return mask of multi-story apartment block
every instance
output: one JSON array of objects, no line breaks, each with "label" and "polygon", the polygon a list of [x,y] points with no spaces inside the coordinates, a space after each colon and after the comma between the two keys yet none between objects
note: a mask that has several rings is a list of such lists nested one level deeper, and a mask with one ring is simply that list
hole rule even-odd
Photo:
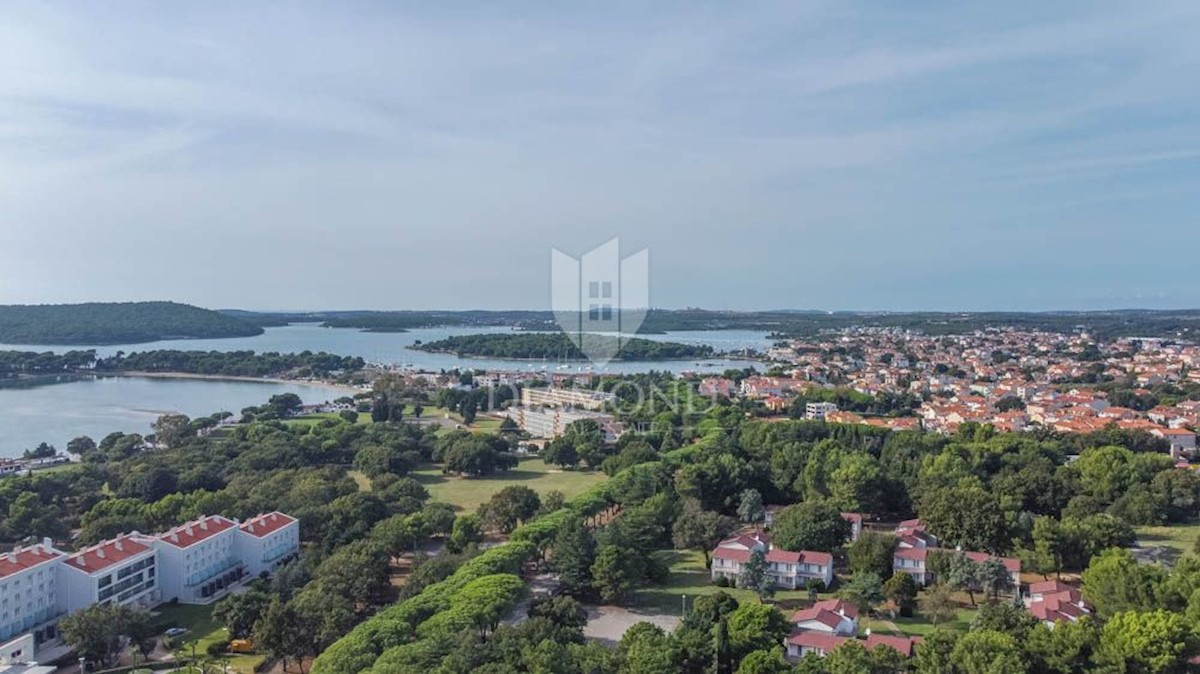
[{"label": "multi-story apartment block", "polygon": [[611,393],[582,389],[549,387],[545,388],[526,387],[521,390],[521,405],[528,407],[537,407],[541,406],[556,407],[572,407],[595,411],[601,410],[608,403],[615,399]]},{"label": "multi-story apartment block", "polygon": [[299,522],[294,518],[278,511],[265,514],[261,514],[242,523],[237,538],[237,556],[244,562],[246,574],[256,576],[274,571],[299,553]]},{"label": "multi-story apartment block", "polygon": [[92,546],[70,555],[58,567],[58,605],[65,612],[72,612],[97,603],[115,603],[123,605],[152,606],[161,602],[157,557],[153,539],[134,532]]},{"label": "multi-story apartment block", "polygon": [[163,600],[168,601],[175,599],[182,603],[207,604],[221,598],[246,575],[246,566],[238,556],[237,538],[240,530],[237,523],[222,516],[208,516],[172,529],[156,537],[155,544],[161,563],[160,581]]},{"label": "multi-story apartment block", "polygon": [[26,647],[9,645],[28,633],[32,633],[35,647],[57,638],[56,619],[63,613],[57,602],[56,567],[65,554],[53,548],[49,540],[45,540],[42,544],[19,549],[0,557],[0,643],[7,657],[13,649],[22,650]]},{"label": "multi-story apartment block", "polygon": [[33,661],[39,650],[59,643],[56,620],[67,614],[95,604],[110,603],[147,607],[173,600],[194,604],[207,604],[221,598],[249,576],[272,572],[299,553],[299,522],[294,518],[278,511],[261,515],[242,523],[219,516],[207,516],[152,537],[132,532],[70,554],[54,549],[49,538],[39,545],[0,555],[0,665]]}]

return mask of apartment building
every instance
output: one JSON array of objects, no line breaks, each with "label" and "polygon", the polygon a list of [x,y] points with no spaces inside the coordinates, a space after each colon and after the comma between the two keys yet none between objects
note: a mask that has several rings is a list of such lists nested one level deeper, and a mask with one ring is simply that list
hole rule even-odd
[{"label": "apartment building", "polygon": [[545,388],[524,387],[521,391],[521,405],[527,407],[571,407],[594,411],[599,411],[608,403],[615,399],[611,393],[583,389],[551,387]]},{"label": "apartment building", "polygon": [[834,579],[832,554],[809,551],[792,552],[772,547],[763,534],[737,536],[722,541],[711,554],[712,562],[710,574],[713,581],[723,577],[735,583],[742,573],[744,565],[749,561],[754,550],[762,550],[767,564],[767,575],[777,587],[792,589],[805,587],[814,582],[820,582],[829,587]]},{"label": "apartment building", "polygon": [[251,518],[239,525],[240,535],[236,536],[237,556],[244,563],[246,573],[252,577],[265,573],[272,573],[279,567],[298,555],[300,538],[298,520],[288,515],[276,511]]},{"label": "apartment building", "polygon": [[607,441],[615,441],[622,433],[622,426],[612,415],[568,408],[549,408],[515,407],[507,410],[506,415],[532,436],[540,438],[553,438],[563,435],[570,424],[582,420],[593,420],[604,430]]},{"label": "apartment building", "polygon": [[33,634],[35,647],[57,638],[56,620],[63,614],[57,603],[57,564],[64,558],[64,553],[55,549],[47,538],[42,544],[18,549],[8,554],[0,555],[0,641],[5,652],[13,647],[9,644],[16,638],[29,633]]},{"label": "apartment building", "polygon": [[805,418],[813,420],[824,420],[828,414],[837,412],[838,408],[836,404],[827,402],[811,402],[806,404],[805,411]]},{"label": "apartment building", "polygon": [[[916,581],[919,586],[926,586],[936,581],[935,574],[927,566],[928,555],[932,551],[942,549],[929,547],[915,547],[911,548],[899,548],[894,551],[893,568],[894,573],[908,573]],[[1019,558],[995,557],[1000,560],[1009,573],[1011,586],[1017,589],[1020,585],[1020,572],[1021,564]],[[952,554],[958,552],[977,564],[994,557],[984,552],[943,550]]]},{"label": "apartment building", "polygon": [[157,560],[153,539],[134,532],[100,543],[67,556],[58,567],[58,606],[66,614],[98,603],[116,603],[121,605],[152,606],[161,603]]},{"label": "apartment building", "polygon": [[245,563],[238,556],[239,548],[237,540],[240,530],[236,522],[221,516],[207,516],[174,528],[156,537],[155,544],[161,565],[160,582],[164,601],[177,600],[182,603],[207,604],[223,597],[247,575]]}]

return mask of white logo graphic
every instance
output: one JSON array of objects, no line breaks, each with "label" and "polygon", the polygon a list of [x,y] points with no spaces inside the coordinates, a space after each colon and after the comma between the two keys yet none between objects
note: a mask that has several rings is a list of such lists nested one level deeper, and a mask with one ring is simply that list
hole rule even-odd
[{"label": "white logo graphic", "polygon": [[552,309],[558,324],[576,346],[595,364],[603,365],[615,358],[626,341],[633,336],[645,318],[648,308],[648,251],[644,249],[624,259],[620,259],[619,239],[615,238],[588,252],[578,259],[552,248],[551,256],[551,279]]}]

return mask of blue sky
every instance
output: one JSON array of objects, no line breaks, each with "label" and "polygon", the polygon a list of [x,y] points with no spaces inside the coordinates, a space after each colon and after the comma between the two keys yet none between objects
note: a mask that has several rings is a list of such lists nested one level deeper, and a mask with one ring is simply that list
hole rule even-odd
[{"label": "blue sky", "polygon": [[1200,306],[1195,257],[1200,233],[1200,3],[1016,2],[963,9],[962,3],[838,2],[773,3],[236,3],[5,3],[0,9],[0,303],[173,299],[216,308],[549,308],[550,248],[577,254],[619,235],[627,252],[649,248],[652,304],[669,307],[971,310]]}]

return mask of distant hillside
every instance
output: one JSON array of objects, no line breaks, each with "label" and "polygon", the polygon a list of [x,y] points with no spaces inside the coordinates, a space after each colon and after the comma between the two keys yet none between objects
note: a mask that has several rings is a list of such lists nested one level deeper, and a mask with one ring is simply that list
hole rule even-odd
[{"label": "distant hillside", "polygon": [[240,319],[198,307],[171,302],[134,302],[130,303],[92,303],[61,305],[16,305],[0,306],[0,343],[57,345],[112,344],[149,342],[166,339],[240,337],[262,334],[263,328]]}]

